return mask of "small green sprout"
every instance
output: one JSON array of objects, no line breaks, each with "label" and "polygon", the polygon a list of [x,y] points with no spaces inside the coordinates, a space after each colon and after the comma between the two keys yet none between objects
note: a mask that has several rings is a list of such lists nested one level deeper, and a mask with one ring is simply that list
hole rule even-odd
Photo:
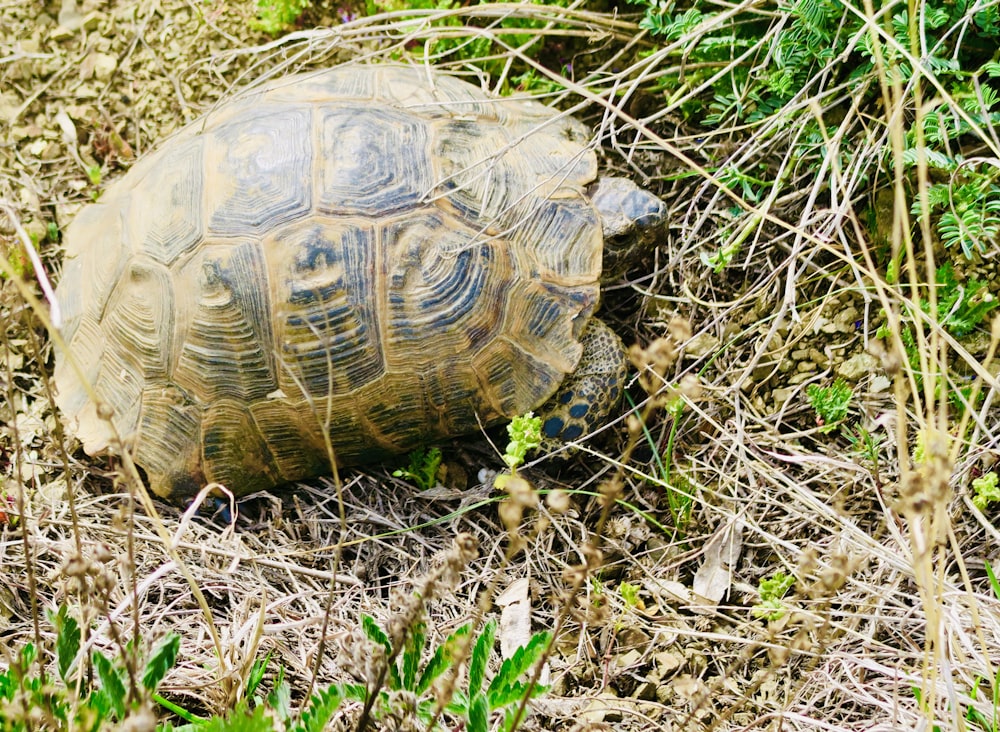
[{"label": "small green sprout", "polygon": [[541,444],[541,419],[534,416],[531,411],[523,415],[514,417],[507,429],[510,439],[503,458],[508,467],[513,471],[523,464],[528,451],[535,449]]},{"label": "small green sprout", "polygon": [[0,245],[0,255],[5,255],[8,263],[10,266],[10,272],[0,266],[0,279],[8,279],[12,277],[16,279],[25,279],[33,276],[33,267],[31,261],[22,247],[16,245],[10,248]]},{"label": "small green sprout", "polygon": [[624,603],[631,608],[641,608],[643,604],[639,596],[640,587],[624,581],[619,584],[619,593]]},{"label": "small green sprout", "polygon": [[998,487],[998,476],[996,472],[990,472],[972,481],[972,487],[976,494],[972,498],[973,503],[979,511],[984,511],[991,503],[1000,502],[1000,487]]},{"label": "small green sprout", "polygon": [[102,180],[102,174],[101,167],[98,165],[87,166],[86,172],[89,180],[95,186],[99,186]]},{"label": "small green sprout", "polygon": [[879,462],[879,451],[884,440],[884,438],[874,434],[870,431],[862,426],[859,425],[850,430],[845,431],[844,435],[856,453],[865,458],[877,466]]},{"label": "small green sprout", "polygon": [[771,578],[759,580],[759,589],[760,601],[750,609],[754,617],[774,621],[779,620],[786,613],[786,607],[781,600],[794,584],[796,580],[794,576],[787,575],[780,571],[773,574]]},{"label": "small green sprout", "polygon": [[270,35],[274,35],[286,29],[299,18],[299,17],[310,4],[310,0],[257,0],[257,17],[251,21],[251,26],[255,29]]},{"label": "small green sprout", "polygon": [[725,270],[739,253],[741,249],[741,243],[731,243],[721,247],[711,254],[702,251],[700,257],[703,265],[712,269],[715,274],[719,274]]},{"label": "small green sprout", "polygon": [[817,416],[817,421],[822,427],[822,432],[828,432],[835,428],[847,415],[853,392],[844,380],[838,378],[830,387],[823,387],[813,384],[808,386],[806,392],[807,397]]},{"label": "small green sprout", "polygon": [[392,475],[410,481],[416,485],[419,490],[426,491],[436,487],[438,480],[438,473],[442,460],[441,450],[433,446],[432,448],[418,448],[409,454],[409,464],[407,468],[401,468],[393,471]]}]

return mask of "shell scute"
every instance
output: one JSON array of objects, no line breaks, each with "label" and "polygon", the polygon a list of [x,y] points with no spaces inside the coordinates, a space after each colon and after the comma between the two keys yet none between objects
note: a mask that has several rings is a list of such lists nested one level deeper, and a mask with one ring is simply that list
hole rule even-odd
[{"label": "shell scute", "polygon": [[311,209],[313,177],[312,111],[307,107],[277,106],[273,109],[264,106],[207,132],[204,153],[205,175],[212,181],[204,190],[205,209],[209,216],[207,234],[214,237],[240,237],[252,232],[259,234],[300,217]]},{"label": "shell scute", "polygon": [[383,216],[414,207],[426,196],[432,187],[432,171],[427,156],[427,129],[423,122],[399,111],[375,105],[366,106],[347,104],[323,111],[320,123],[322,159],[317,177],[319,187],[317,207],[321,214]]},{"label": "shell scute", "polygon": [[204,414],[202,444],[203,452],[202,456],[206,480],[229,486],[245,486],[251,491],[259,490],[282,482],[282,476],[272,455],[267,441],[262,434],[244,402],[227,399],[214,400]]},{"label": "shell scute", "polygon": [[161,265],[138,258],[133,260],[111,295],[101,323],[108,343],[108,350],[120,353],[144,381],[165,382],[169,360],[174,344],[175,296],[171,273]]},{"label": "shell scute", "polygon": [[186,473],[200,472],[201,414],[197,404],[189,397],[178,389],[153,389],[144,391],[134,449],[136,461],[145,468],[149,476],[167,475],[178,471]]},{"label": "shell scute", "polygon": [[203,213],[204,195],[204,177],[202,165],[203,139],[197,138],[163,151],[160,156],[160,164],[155,171],[151,169],[129,192],[127,209],[128,227],[128,238],[134,251],[141,252],[160,263],[169,266],[200,244],[204,235]]},{"label": "shell scute", "polygon": [[248,241],[233,245],[206,246],[177,273],[178,289],[191,295],[190,299],[178,304],[178,312],[185,315],[179,334],[179,355],[172,371],[172,381],[205,402],[224,397],[250,402],[264,398],[278,387],[270,299],[270,276],[261,246],[256,242]]},{"label": "shell scute", "polygon": [[494,339],[473,361],[473,367],[480,383],[480,390],[490,401],[496,415],[519,415],[542,403],[555,392],[564,375],[551,367],[549,359],[542,359],[527,351],[519,344],[505,338]]},{"label": "shell scute", "polygon": [[[383,240],[390,243],[385,255],[388,269],[384,278],[386,289],[386,356],[390,369],[409,369],[415,364],[428,364],[440,360],[442,353],[453,354],[455,358],[481,347],[475,343],[499,333],[500,319],[498,313],[506,298],[511,282],[511,262],[501,246],[476,241],[473,232],[440,212],[428,211],[385,225]],[[427,349],[428,342],[436,343],[436,349]]]},{"label": "shell scute", "polygon": [[329,469],[326,449],[322,433],[323,424],[328,421],[331,429],[344,429],[357,422],[357,418],[352,408],[326,409],[324,400],[311,404],[306,401],[294,401],[284,398],[269,398],[250,404],[250,411],[260,434],[266,436],[269,450],[276,466],[285,481],[317,475]]},{"label": "shell scute", "polygon": [[376,275],[376,239],[373,227],[350,220],[326,220],[316,217],[280,231],[269,240],[275,289],[276,338],[281,348],[283,363],[279,379],[283,390],[293,394],[300,384],[314,397],[348,393],[377,378],[385,370],[376,294],[379,287]]},{"label": "shell scute", "polygon": [[[65,237],[66,249],[60,286],[63,323],[62,334],[65,339],[72,340],[83,317],[101,318],[113,289],[121,277],[128,260],[125,255],[125,234],[124,213],[127,209],[127,200],[113,198],[109,201],[104,199],[81,210],[68,229]],[[102,257],[88,256],[81,244],[88,241],[101,241]]]}]

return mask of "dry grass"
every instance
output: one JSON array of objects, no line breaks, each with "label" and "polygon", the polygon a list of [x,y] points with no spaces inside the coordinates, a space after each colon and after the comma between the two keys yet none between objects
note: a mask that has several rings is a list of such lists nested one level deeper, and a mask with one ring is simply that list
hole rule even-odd
[{"label": "dry grass", "polygon": [[[37,19],[18,4],[0,4],[13,33],[0,41],[0,79],[11,82],[0,154],[0,243],[9,258],[21,225],[31,234],[55,212],[60,227],[87,195],[86,157],[94,153],[63,137],[55,113],[76,101],[75,121],[110,119],[137,153],[247,82],[344,60],[386,58],[444,34],[493,36],[503,69],[526,64],[567,89],[547,99],[590,120],[607,151],[606,167],[649,177],[672,207],[670,229],[647,275],[608,293],[607,310],[639,344],[652,344],[682,317],[694,331],[684,356],[647,381],[645,434],[621,420],[607,431],[641,438],[631,459],[622,461],[616,448],[586,447],[569,467],[545,460],[525,473],[539,489],[569,491],[570,506],[528,513],[523,551],[511,554],[512,533],[500,521],[490,473],[502,463],[474,439],[448,449],[450,468],[469,477],[444,491],[422,495],[377,468],[350,472],[339,489],[329,479],[248,500],[228,526],[155,504],[133,483],[129,466],[68,456],[46,393],[50,346],[42,341],[35,290],[5,279],[0,296],[0,383],[6,401],[0,439],[8,520],[0,537],[0,644],[7,658],[27,641],[52,647],[53,631],[43,612],[66,602],[90,627],[88,643],[106,650],[140,635],[146,643],[172,629],[182,634],[180,661],[160,691],[196,714],[223,713],[239,699],[253,660],[268,652],[289,678],[297,702],[315,687],[373,675],[371,648],[358,637],[360,615],[371,614],[385,627],[411,619],[413,590],[431,576],[441,579],[426,610],[431,636],[440,639],[469,619],[496,615],[495,594],[521,578],[530,578],[533,628],[559,628],[549,659],[553,692],[538,702],[529,729],[812,730],[981,729],[966,719],[970,707],[998,724],[990,690],[1000,652],[1000,600],[990,589],[983,563],[996,560],[997,528],[969,499],[969,482],[996,461],[995,341],[976,352],[925,317],[922,385],[901,353],[899,313],[917,314],[936,248],[914,238],[898,207],[881,234],[911,267],[895,285],[878,268],[873,233],[857,213],[876,197],[870,174],[887,150],[899,156],[900,121],[913,110],[910,97],[883,77],[885,107],[879,122],[850,106],[822,151],[803,155],[794,130],[696,129],[676,121],[679,99],[664,109],[642,92],[665,69],[662,49],[637,62],[634,24],[587,10],[518,5],[371,17],[252,46],[238,10],[142,1],[96,32],[119,70],[96,95],[75,97],[91,46],[64,40],[41,60],[11,44]],[[879,442],[868,454],[817,426],[804,392],[809,383],[828,384],[838,364],[869,351],[875,363],[856,385],[850,420]],[[532,32],[550,39],[590,41],[592,53],[575,59],[578,80],[589,62],[595,74],[584,82],[563,78],[505,42],[490,22],[517,15],[551,23]],[[752,204],[708,171],[719,162],[764,160],[792,193]],[[934,372],[963,370],[988,394],[980,408],[958,416],[932,387]],[[797,578],[780,620],[755,617],[760,581],[781,571]],[[473,536],[480,549],[456,578],[437,574],[456,536]],[[740,243],[730,267],[715,274],[701,256]],[[823,114],[805,93],[788,115]],[[896,337],[885,349],[871,336],[885,320]],[[656,388],[662,383],[685,404],[675,413]],[[461,61],[445,56],[434,65],[471,74]],[[992,262],[980,262],[977,276],[996,284]],[[700,374],[699,388],[678,389],[685,374]],[[58,248],[50,243],[41,252],[57,271]],[[600,494],[619,499],[606,522]],[[447,15],[457,24],[442,29],[429,24]],[[840,168],[845,145],[853,152],[849,168]],[[917,433],[926,458],[913,460]],[[848,88],[825,92],[850,100]],[[904,183],[882,180],[890,194]],[[57,70],[32,75],[51,61]]]}]

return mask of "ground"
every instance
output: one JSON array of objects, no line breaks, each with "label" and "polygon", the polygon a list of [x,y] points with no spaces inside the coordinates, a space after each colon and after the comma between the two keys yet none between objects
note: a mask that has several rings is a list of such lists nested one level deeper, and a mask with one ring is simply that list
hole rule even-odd
[{"label": "ground", "polygon": [[[143,499],[116,459],[87,457],[62,429],[47,392],[53,359],[42,292],[19,240],[32,239],[50,278],[59,278],[60,233],[79,210],[139,157],[237,88],[302,69],[414,52],[432,33],[423,23],[390,15],[354,20],[350,7],[319,6],[293,31],[273,37],[255,30],[250,4],[161,0],[26,3],[0,0],[0,250],[19,273],[0,282],[0,384],[3,388],[0,454],[6,511],[0,543],[0,667],[28,642],[54,648],[53,612],[63,604],[89,631],[86,642],[110,655],[139,629],[144,649],[173,630],[181,635],[180,655],[158,693],[195,715],[225,715],[245,693],[253,662],[271,654],[261,689],[274,688],[281,668],[297,706],[311,689],[377,677],[379,654],[361,632],[364,613],[394,633],[424,612],[432,647],[465,622],[500,619],[500,637],[512,638],[511,622],[556,634],[546,661],[550,690],[533,702],[528,729],[996,729],[990,691],[1000,632],[1000,589],[986,577],[997,535],[987,507],[972,503],[971,480],[988,474],[996,459],[991,396],[935,433],[909,397],[906,365],[873,335],[888,316],[876,274],[851,245],[851,212],[809,200],[806,229],[779,225],[799,201],[779,201],[728,267],[716,268],[704,241],[735,214],[699,163],[709,143],[685,121],[654,113],[664,96],[645,86],[619,108],[579,87],[548,98],[604,132],[602,165],[646,184],[668,202],[671,222],[652,258],[605,294],[604,314],[632,348],[634,408],[567,460],[540,458],[521,472],[531,495],[520,523],[512,519],[493,483],[504,462],[481,436],[447,444],[441,483],[425,492],[392,474],[393,465],[372,466],[256,497],[211,518]],[[581,72],[594,47],[608,54],[607,69],[635,62],[636,19],[580,10],[510,8],[505,12],[566,22],[550,65]],[[989,333],[984,328],[946,346],[963,383],[992,385]],[[829,387],[838,376],[852,392],[844,428],[817,413],[809,398],[810,385]],[[995,267],[980,259],[957,276],[995,283]],[[334,723],[353,729],[361,707],[349,702]],[[490,14],[466,7],[449,17],[486,24]],[[766,581],[794,578],[786,595],[769,596]],[[599,125],[608,107],[620,113],[613,131]],[[856,205],[880,211],[874,192]],[[453,55],[439,65],[463,66]]]}]

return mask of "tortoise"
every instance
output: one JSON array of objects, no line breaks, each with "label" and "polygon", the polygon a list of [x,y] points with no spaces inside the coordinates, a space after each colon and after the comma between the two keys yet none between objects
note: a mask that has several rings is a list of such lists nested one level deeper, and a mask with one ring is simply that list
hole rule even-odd
[{"label": "tortoise", "polygon": [[57,404],[88,454],[128,449],[156,494],[181,502],[209,482],[220,482],[239,496],[329,471],[327,435],[338,465],[360,465],[449,437],[471,433],[542,405],[543,431],[548,438],[574,439],[599,424],[619,399],[627,373],[619,337],[594,317],[603,276],[620,277],[626,253],[663,221],[663,201],[625,178],[597,178],[597,157],[580,122],[535,101],[494,97],[453,76],[398,64],[336,68],[272,81],[219,106],[171,138],[80,211],[65,234],[65,259],[56,297],[64,314],[61,334],[72,356],[56,353]]}]

